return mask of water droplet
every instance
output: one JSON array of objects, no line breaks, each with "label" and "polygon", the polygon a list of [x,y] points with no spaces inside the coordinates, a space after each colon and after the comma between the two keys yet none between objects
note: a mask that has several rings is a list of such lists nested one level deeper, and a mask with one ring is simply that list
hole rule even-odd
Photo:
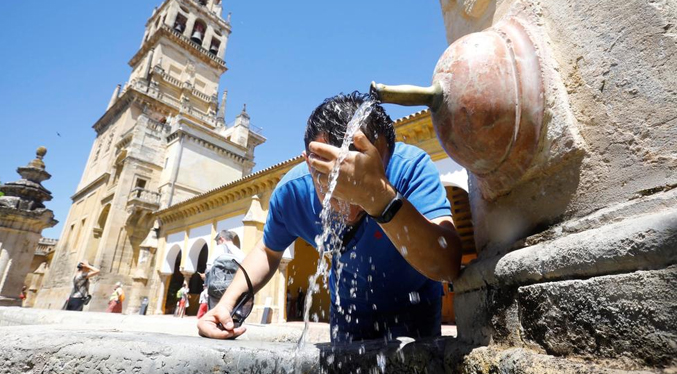
[{"label": "water droplet", "polygon": [[350,259],[354,259],[356,258],[356,254],[355,252],[351,252],[350,255]]},{"label": "water droplet", "polygon": [[372,276],[370,275],[368,275],[367,279],[370,284],[372,281]]},{"label": "water droplet", "polygon": [[447,243],[446,239],[442,236],[441,235],[438,239],[438,242],[442,248],[447,248]]},{"label": "water droplet", "polygon": [[327,364],[331,365],[334,361],[334,356],[335,355],[331,354],[327,357]]},{"label": "water droplet", "polygon": [[385,356],[382,352],[378,352],[380,353],[377,356],[377,364],[381,371],[381,373],[385,373],[386,360]]},{"label": "water droplet", "polygon": [[312,318],[314,322],[318,322],[319,321],[319,317],[318,317],[317,313],[313,313]]},{"label": "water droplet", "polygon": [[408,255],[408,251],[406,246],[402,246],[401,249],[401,251],[402,255],[406,257]]},{"label": "water droplet", "polygon": [[405,233],[408,233],[408,228],[405,224],[404,229]]},{"label": "water droplet", "polygon": [[414,291],[409,293],[409,298],[411,303],[415,305],[416,304],[420,303],[420,296],[418,292]]},{"label": "water droplet", "polygon": [[377,309],[377,305],[375,304],[373,304],[372,307],[375,312]]}]

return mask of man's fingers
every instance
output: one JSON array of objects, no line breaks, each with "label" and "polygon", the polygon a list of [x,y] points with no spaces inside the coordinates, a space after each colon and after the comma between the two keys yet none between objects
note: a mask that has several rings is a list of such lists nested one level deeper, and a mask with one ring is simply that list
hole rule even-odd
[{"label": "man's fingers", "polygon": [[333,161],[329,161],[313,153],[308,156],[308,161],[311,167],[317,171],[324,174],[329,174],[333,167]]},{"label": "man's fingers", "polygon": [[202,319],[198,320],[198,324],[197,324],[199,335],[205,337],[216,339],[232,339],[241,335],[246,331],[246,327],[239,327],[235,328],[230,316],[223,318],[223,322],[219,322],[220,320],[216,313],[213,315],[205,315]]},{"label": "man's fingers", "polygon": [[363,153],[367,153],[369,151],[373,148],[375,148],[374,146],[369,140],[364,133],[360,130],[359,130],[354,134],[353,141],[354,145],[357,150]]},{"label": "man's fingers", "polygon": [[339,152],[339,148],[333,146],[325,143],[313,141],[309,145],[309,151],[314,154],[323,158],[326,160],[333,160],[338,158]]}]

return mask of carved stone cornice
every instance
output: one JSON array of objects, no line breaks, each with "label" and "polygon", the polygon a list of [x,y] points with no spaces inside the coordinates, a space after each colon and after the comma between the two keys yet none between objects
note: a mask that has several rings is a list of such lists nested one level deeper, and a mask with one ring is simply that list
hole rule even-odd
[{"label": "carved stone cornice", "polygon": [[52,211],[48,209],[26,210],[13,208],[11,207],[0,206],[0,228],[9,230],[13,230],[36,233],[39,234],[46,228],[53,227],[59,222],[54,219],[54,215]]},{"label": "carved stone cornice", "polygon": [[398,141],[414,145],[435,137],[435,134],[431,119],[429,110],[426,109],[399,119],[394,122],[394,126],[396,131],[396,141]]},{"label": "carved stone cornice", "polygon": [[293,167],[302,162],[303,158],[299,156],[280,163],[202,194],[162,210],[155,213],[155,218],[159,219],[166,224],[187,218],[203,212],[215,209],[221,209],[224,205],[267,192],[272,191],[284,175]]},{"label": "carved stone cornice", "polygon": [[151,48],[154,48],[161,37],[165,37],[174,42],[208,65],[217,70],[219,76],[228,70],[225,61],[209,52],[208,50],[193,42],[187,37],[174,30],[165,24],[162,24],[141,47],[129,62],[130,66],[135,67],[143,58]]},{"label": "carved stone cornice", "polygon": [[181,129],[180,129],[167,136],[167,144],[178,139],[184,138],[189,141],[191,141],[205,148],[226,156],[235,161],[241,164],[243,164],[250,160],[244,156],[246,149],[225,139],[218,139],[243,150],[243,154],[238,154],[202,138],[196,136]]},{"label": "carved stone cornice", "polygon": [[88,184],[84,187],[78,190],[75,194],[71,196],[71,200],[74,202],[84,195],[85,195],[95,188],[98,185],[107,183],[111,173],[105,172],[93,181]]}]

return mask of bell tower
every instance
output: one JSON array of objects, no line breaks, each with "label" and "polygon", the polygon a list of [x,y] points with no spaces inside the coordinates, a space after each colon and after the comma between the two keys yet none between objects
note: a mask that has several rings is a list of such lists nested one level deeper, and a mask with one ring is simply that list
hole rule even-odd
[{"label": "bell tower", "polygon": [[73,269],[79,261],[87,260],[102,271],[92,286],[94,297],[88,308],[93,311],[105,310],[108,289],[118,280],[128,286],[128,311],[133,312],[148,293],[150,275],[147,265],[152,261],[153,248],[139,248],[152,233],[155,212],[250,174],[254,164],[254,149],[265,141],[259,129],[249,123],[245,132],[240,121],[230,128],[225,124],[226,94],[223,90],[223,101],[219,102],[219,79],[227,70],[225,59],[226,48],[231,31],[230,16],[222,18],[222,0],[165,0],[152,14],[146,23],[141,45],[129,62],[132,70],[128,82],[115,88],[105,113],[93,126],[96,136],[82,178],[72,198],[73,202],[54,256],[51,270],[36,300],[36,308],[60,308],[70,291]]}]

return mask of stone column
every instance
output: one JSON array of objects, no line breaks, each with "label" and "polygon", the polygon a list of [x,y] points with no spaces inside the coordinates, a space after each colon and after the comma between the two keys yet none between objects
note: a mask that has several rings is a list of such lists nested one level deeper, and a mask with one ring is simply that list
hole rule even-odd
[{"label": "stone column", "polygon": [[167,11],[167,15],[165,19],[164,24],[172,28],[176,19],[176,17],[178,13],[178,7],[176,3],[172,3]]},{"label": "stone column", "polygon": [[208,25],[204,35],[202,43],[202,47],[208,50],[209,51],[210,46],[212,37],[215,35],[213,27],[210,25]]},{"label": "stone column", "polygon": [[286,322],[287,318],[286,313],[286,300],[287,282],[288,260],[283,259],[280,264],[278,268],[278,272],[279,282],[277,286],[276,292],[276,296],[277,322],[280,323]]},{"label": "stone column", "polygon": [[184,30],[183,35],[190,39],[191,36],[193,31],[194,24],[197,18],[194,14],[189,14],[188,19],[186,23],[186,30]]}]

